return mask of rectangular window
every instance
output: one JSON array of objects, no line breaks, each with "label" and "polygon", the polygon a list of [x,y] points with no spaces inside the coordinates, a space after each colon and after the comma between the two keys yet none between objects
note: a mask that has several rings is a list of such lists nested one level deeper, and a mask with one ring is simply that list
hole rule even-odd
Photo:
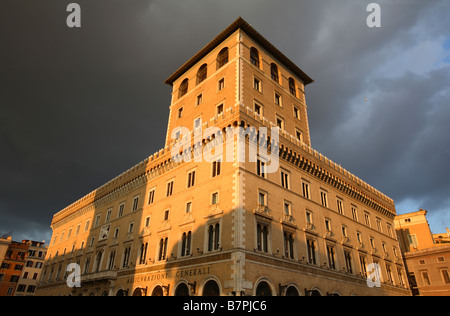
[{"label": "rectangular window", "polygon": [[301,131],[296,129],[296,139],[301,143],[303,143],[303,135]]},{"label": "rectangular window", "polygon": [[221,171],[221,161],[219,160],[212,162],[212,177],[216,177],[216,176],[220,175]]},{"label": "rectangular window", "polygon": [[139,264],[145,264],[146,262],[147,253],[148,243],[142,243],[140,249],[140,255]]},{"label": "rectangular window", "polygon": [[423,271],[421,272],[423,279],[424,286],[425,285],[431,285],[430,279],[427,271]]},{"label": "rectangular window", "polygon": [[335,260],[335,250],[333,246],[327,245],[327,252],[328,264],[329,268],[334,270],[336,269]]},{"label": "rectangular window", "polygon": [[173,193],[173,189],[174,181],[171,181],[167,183],[167,188],[166,195],[167,197],[172,195]]},{"label": "rectangular window", "polygon": [[307,243],[308,261],[309,263],[316,264],[316,246],[315,241],[311,239],[307,239]]},{"label": "rectangular window", "polygon": [[258,198],[258,202],[260,206],[267,206],[267,193],[260,191],[259,190]]},{"label": "rectangular window", "polygon": [[337,209],[339,214],[343,215],[344,213],[343,202],[342,200],[338,198],[337,201]]},{"label": "rectangular window", "polygon": [[170,220],[169,219],[169,210],[166,210],[164,213],[164,221]]},{"label": "rectangular window", "polygon": [[380,218],[376,218],[377,230],[380,232],[382,232],[382,226],[381,219]]},{"label": "rectangular window", "polygon": [[167,237],[165,238],[161,238],[159,244],[159,251],[158,260],[161,261],[166,259],[167,255],[168,238]]},{"label": "rectangular window", "polygon": [[407,237],[410,245],[412,246],[416,246],[418,245],[416,237],[416,235],[408,235]]},{"label": "rectangular window", "polygon": [[257,162],[257,166],[256,164],[257,170],[257,175],[264,178],[267,178],[266,167],[266,163],[260,159],[258,157]]},{"label": "rectangular window", "polygon": [[369,227],[371,227],[370,222],[370,217],[369,213],[365,212],[364,215],[365,225]]},{"label": "rectangular window", "polygon": [[360,256],[361,273],[365,279],[366,277],[367,279],[367,265],[366,258],[364,256]]},{"label": "rectangular window", "polygon": [[351,207],[352,215],[353,220],[358,221],[358,216],[357,209],[356,207],[352,205]]},{"label": "rectangular window", "polygon": [[290,202],[285,201],[284,204],[284,214],[285,216],[292,217],[292,206]]},{"label": "rectangular window", "polygon": [[441,274],[443,278],[444,284],[450,284],[450,278],[448,270],[441,270]]},{"label": "rectangular window", "polygon": [[276,116],[276,125],[279,129],[284,130],[284,120],[280,117]]},{"label": "rectangular window", "polygon": [[275,91],[275,95],[274,100],[276,105],[281,106],[282,106],[282,98],[280,94],[276,92]]},{"label": "rectangular window", "polygon": [[[112,209],[108,209],[107,212],[106,216],[105,223],[109,221],[110,221],[112,212]],[[68,238],[70,237],[71,231],[70,229],[69,231]]]},{"label": "rectangular window", "polygon": [[[98,214],[95,219],[94,226],[94,228],[98,226],[100,220],[101,214]],[[61,240],[63,239],[64,233],[63,231],[63,234],[61,236]]]},{"label": "rectangular window", "polygon": [[218,83],[218,91],[220,91],[224,89],[225,85],[225,79],[223,78],[219,80]]},{"label": "rectangular window", "polygon": [[284,251],[285,257],[290,259],[294,259],[294,238],[292,233],[290,232],[285,232],[283,233],[284,241]]},{"label": "rectangular window", "polygon": [[133,232],[134,224],[133,222],[129,223],[128,232],[128,233],[132,233]]},{"label": "rectangular window", "polygon": [[182,118],[183,111],[183,107],[182,107],[178,109],[178,113],[177,117],[180,118]]},{"label": "rectangular window", "polygon": [[300,120],[300,112],[299,108],[298,108],[294,106],[294,116],[295,118]]},{"label": "rectangular window", "polygon": [[187,188],[189,188],[195,185],[195,171],[192,171],[188,173],[188,179]]},{"label": "rectangular window", "polygon": [[196,118],[194,121],[194,132],[199,131],[201,128],[202,122],[201,118]]},{"label": "rectangular window", "polygon": [[119,205],[118,216],[118,217],[122,217],[123,215],[125,203],[123,203]]},{"label": "rectangular window", "polygon": [[191,254],[191,248],[192,232],[190,231],[186,232],[183,233],[181,241],[181,257],[188,256]]},{"label": "rectangular window", "polygon": [[342,231],[343,237],[348,237],[347,227],[346,226],[342,226]]},{"label": "rectangular window", "polygon": [[346,272],[352,274],[352,266],[351,253],[347,251],[344,251],[345,262],[346,266]]},{"label": "rectangular window", "polygon": [[302,189],[303,197],[308,198],[306,199],[310,199],[310,187],[308,182],[304,181],[302,181]]},{"label": "rectangular window", "polygon": [[254,105],[254,113],[255,113],[261,116],[262,114],[263,116],[263,106],[260,104],[255,102]]},{"label": "rectangular window", "polygon": [[281,183],[282,187],[283,187],[287,189],[289,189],[290,185],[289,187],[289,173],[287,171],[281,170]]},{"label": "rectangular window", "polygon": [[328,203],[327,192],[323,191],[321,191],[321,202],[322,206],[327,207],[328,207]]},{"label": "rectangular window", "polygon": [[137,196],[133,198],[132,212],[136,211],[138,208],[139,200],[139,196]]},{"label": "rectangular window", "polygon": [[254,78],[254,82],[253,83],[254,89],[260,92],[262,91],[262,87],[261,80],[260,80],[256,78]]},{"label": "rectangular window", "polygon": [[224,104],[219,104],[217,107],[216,115],[218,116],[222,114],[223,114],[224,110]]},{"label": "rectangular window", "polygon": [[312,223],[313,225],[313,216],[311,212],[310,211],[306,211],[306,223],[311,225]]},{"label": "rectangular window", "polygon": [[391,268],[391,266],[386,264],[387,279],[388,283],[389,283],[393,284],[393,276]]},{"label": "rectangular window", "polygon": [[327,218],[325,220],[325,226],[326,232],[331,232],[332,228],[331,227],[331,220]]},{"label": "rectangular window", "polygon": [[156,189],[151,189],[149,192],[148,204],[153,204],[154,202],[155,195]]},{"label": "rectangular window", "polygon": [[196,101],[196,106],[197,106],[203,103],[203,98],[202,94],[201,94],[197,96]]},{"label": "rectangular window", "polygon": [[212,194],[211,197],[211,205],[215,205],[218,204],[219,200],[219,194],[220,193],[216,192]]},{"label": "rectangular window", "polygon": [[221,224],[217,223],[216,224],[212,224],[208,226],[207,236],[208,244],[208,251],[219,250],[220,248],[220,225]]},{"label": "rectangular window", "polygon": [[258,251],[267,252],[269,251],[269,244],[268,246],[269,238],[269,226],[265,224],[259,223],[257,225],[257,249]]},{"label": "rectangular window", "polygon": [[191,213],[192,209],[192,202],[188,202],[186,203],[186,207],[185,211],[187,215],[188,214]]}]

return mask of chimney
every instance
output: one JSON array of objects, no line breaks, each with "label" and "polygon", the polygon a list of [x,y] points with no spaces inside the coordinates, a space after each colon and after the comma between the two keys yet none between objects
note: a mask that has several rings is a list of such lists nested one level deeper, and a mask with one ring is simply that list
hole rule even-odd
[{"label": "chimney", "polygon": [[447,235],[450,239],[450,230],[447,226],[446,231],[447,229]]}]

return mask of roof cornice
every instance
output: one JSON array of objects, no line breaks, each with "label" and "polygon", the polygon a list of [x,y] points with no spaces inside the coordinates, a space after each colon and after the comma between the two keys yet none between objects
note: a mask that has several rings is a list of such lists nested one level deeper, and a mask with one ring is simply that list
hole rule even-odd
[{"label": "roof cornice", "polygon": [[280,61],[285,66],[303,81],[305,86],[315,81],[311,78],[282,53],[243,19],[240,17],[217,36],[168,78],[165,83],[172,86],[174,81],[183,75],[186,71],[192,67],[216,47],[232,34],[239,29],[243,30],[248,35],[267,51]]}]

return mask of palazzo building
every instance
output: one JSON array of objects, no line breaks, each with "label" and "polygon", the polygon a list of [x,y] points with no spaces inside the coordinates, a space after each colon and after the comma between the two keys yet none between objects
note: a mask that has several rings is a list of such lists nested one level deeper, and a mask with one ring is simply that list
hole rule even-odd
[{"label": "palazzo building", "polygon": [[432,234],[431,230],[426,217],[427,211],[421,209],[419,211],[396,216],[395,221],[395,228],[399,239],[400,247],[405,261],[408,278],[410,282],[412,290],[412,294],[416,296],[450,296],[450,243],[448,243],[450,236],[449,228],[446,233],[438,234]]},{"label": "palazzo building", "polygon": [[[53,233],[37,295],[189,295],[193,296],[236,295],[411,295],[394,226],[395,208],[394,201],[312,148],[308,123],[305,87],[314,81],[244,20],[239,18],[191,58],[164,82],[173,87],[165,147],[138,164],[54,215],[51,225]],[[367,278],[372,276],[369,263],[380,266],[379,287],[368,287]],[[276,156],[269,161],[263,152],[252,160],[251,153],[256,140]],[[71,281],[74,274],[67,267],[73,263],[78,264],[81,281],[80,287],[69,287],[67,281]],[[230,146],[221,153],[221,141],[230,130],[234,131]],[[243,144],[245,159],[237,159],[242,149]]]}]

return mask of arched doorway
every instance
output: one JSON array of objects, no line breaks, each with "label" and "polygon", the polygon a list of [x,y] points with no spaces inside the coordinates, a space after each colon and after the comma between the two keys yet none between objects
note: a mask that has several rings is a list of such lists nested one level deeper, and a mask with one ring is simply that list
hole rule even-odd
[{"label": "arched doorway", "polygon": [[289,286],[286,291],[286,296],[299,296],[299,292],[296,287],[292,286]]},{"label": "arched doorway", "polygon": [[263,281],[259,283],[256,289],[256,296],[272,296],[272,290],[270,286],[267,282]]},{"label": "arched doorway", "polygon": [[206,283],[204,286],[202,295],[205,296],[220,296],[220,290],[219,286],[216,281],[212,280],[211,280],[207,282]]},{"label": "arched doorway", "polygon": [[318,290],[314,289],[311,291],[310,297],[311,296],[322,296],[322,295]]},{"label": "arched doorway", "polygon": [[132,295],[133,296],[146,296],[147,290],[147,288],[141,288],[139,287],[135,289]]},{"label": "arched doorway", "polygon": [[157,286],[153,289],[151,297],[152,296],[164,296],[162,287],[161,286]]},{"label": "arched doorway", "polygon": [[177,287],[175,291],[175,296],[190,296],[189,294],[189,290],[188,286],[184,283],[180,283]]},{"label": "arched doorway", "polygon": [[116,296],[126,296],[126,294],[124,290],[121,289],[117,291]]}]

